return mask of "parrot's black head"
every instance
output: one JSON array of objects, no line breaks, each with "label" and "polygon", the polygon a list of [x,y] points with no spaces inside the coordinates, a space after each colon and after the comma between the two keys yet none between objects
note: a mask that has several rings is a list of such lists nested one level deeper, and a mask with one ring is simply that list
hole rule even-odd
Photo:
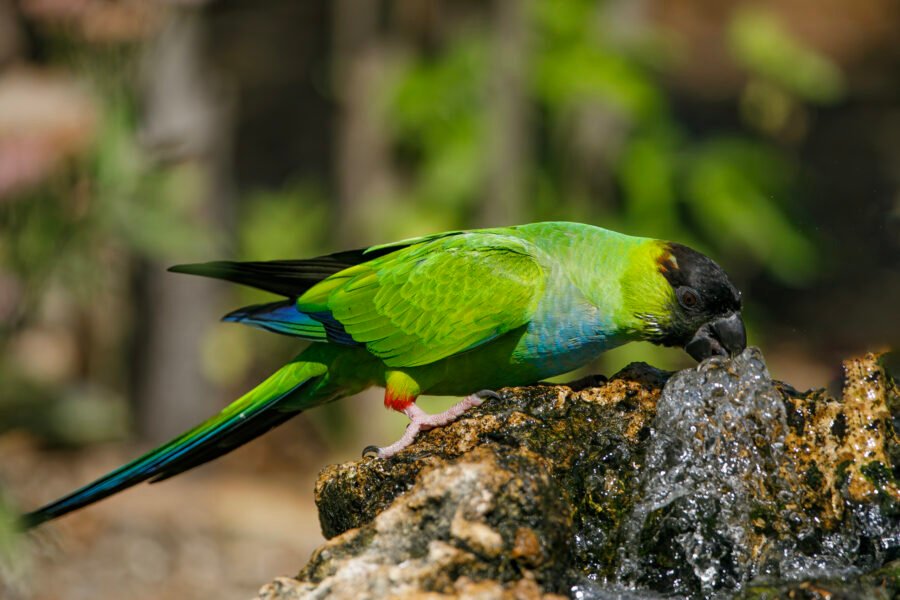
[{"label": "parrot's black head", "polygon": [[746,348],[746,334],[741,315],[741,295],[728,278],[723,269],[708,257],[684,245],[670,242],[666,244],[664,250],[657,261],[660,272],[672,288],[675,297],[670,310],[671,319],[665,328],[659,343],[669,346],[682,346],[694,358],[699,361],[714,355],[733,356]]}]

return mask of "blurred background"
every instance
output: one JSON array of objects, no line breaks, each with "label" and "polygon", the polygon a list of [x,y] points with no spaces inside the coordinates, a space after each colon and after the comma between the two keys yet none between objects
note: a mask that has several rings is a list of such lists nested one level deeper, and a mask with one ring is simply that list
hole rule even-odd
[{"label": "blurred background", "polygon": [[[743,290],[751,343],[762,347],[773,375],[803,389],[837,381],[840,359],[900,342],[900,11],[896,0],[792,0],[745,2],[714,0],[172,0],[0,0],[0,483],[7,526],[0,526],[0,596],[7,598],[248,598],[269,578],[295,573],[322,540],[312,499],[315,474],[328,462],[354,459],[366,444],[386,444],[400,435],[406,419],[383,410],[379,391],[313,411],[222,460],[159,486],[142,486],[18,540],[9,531],[9,514],[47,502],[211,415],[301,348],[290,339],[217,321],[229,309],[267,299],[261,292],[165,272],[170,264],[218,259],[299,258],[443,230],[550,220],[578,220],[633,234],[680,240],[716,258]],[[685,353],[637,343],[610,353],[589,370],[610,374],[633,359],[672,369],[690,365]],[[438,410],[447,400],[425,400],[426,410]]]}]

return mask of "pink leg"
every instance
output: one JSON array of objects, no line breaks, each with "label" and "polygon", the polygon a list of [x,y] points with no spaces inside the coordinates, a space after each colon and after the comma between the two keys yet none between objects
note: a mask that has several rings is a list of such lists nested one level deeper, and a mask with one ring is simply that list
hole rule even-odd
[{"label": "pink leg", "polygon": [[419,432],[446,425],[453,422],[470,408],[480,405],[487,397],[499,398],[498,393],[488,390],[484,390],[468,396],[448,409],[440,413],[432,414],[427,413],[413,403],[408,406],[401,411],[409,417],[410,423],[403,435],[398,441],[388,446],[382,447],[369,446],[363,451],[363,455],[373,453],[380,458],[388,458],[396,454],[411,444]]}]

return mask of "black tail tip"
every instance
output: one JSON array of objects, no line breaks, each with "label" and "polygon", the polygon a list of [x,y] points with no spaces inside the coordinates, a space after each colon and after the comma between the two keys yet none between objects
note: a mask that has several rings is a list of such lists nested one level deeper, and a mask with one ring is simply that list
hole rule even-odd
[{"label": "black tail tip", "polygon": [[47,513],[39,511],[35,511],[21,515],[18,520],[18,526],[23,531],[27,531],[35,528],[52,519],[53,517]]}]

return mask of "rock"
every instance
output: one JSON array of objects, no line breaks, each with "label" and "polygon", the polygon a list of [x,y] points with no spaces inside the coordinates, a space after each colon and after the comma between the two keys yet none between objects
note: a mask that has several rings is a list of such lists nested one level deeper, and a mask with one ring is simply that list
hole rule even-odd
[{"label": "rock", "polygon": [[[420,435],[415,444],[388,461],[370,457],[359,461],[326,467],[319,476],[315,492],[323,534],[329,538],[370,521],[399,495],[409,489],[421,469],[461,456],[488,441],[509,448],[525,447],[548,459],[555,476],[566,477],[568,472],[580,480],[589,477],[583,468],[593,468],[614,456],[622,464],[630,449],[639,447],[640,438],[648,434],[657,399],[669,374],[644,365],[632,365],[601,387],[540,385],[502,390],[500,400],[487,402],[447,427],[439,428]],[[600,495],[607,504],[611,500],[609,492]],[[620,474],[609,472],[612,479]],[[607,485],[617,487],[610,480]]]},{"label": "rock", "polygon": [[315,488],[322,529],[328,539],[295,579],[280,579],[262,589],[259,598],[543,598],[557,596],[586,598],[644,597],[649,593],[695,597],[728,597],[739,592],[749,597],[797,597],[803,585],[835,586],[839,579],[852,589],[894,589],[900,586],[899,567],[880,567],[900,555],[900,507],[894,458],[900,455],[890,407],[900,405],[897,389],[873,355],[846,362],[843,400],[834,400],[820,389],[802,394],[769,378],[761,354],[753,348],[732,360],[715,359],[672,375],[642,364],[631,365],[608,381],[584,380],[568,386],[542,385],[501,390],[501,400],[487,402],[451,425],[422,434],[413,445],[390,460],[368,458],[323,469]]},{"label": "rock", "polygon": [[777,584],[752,586],[738,596],[742,600],[796,600],[800,599],[819,600],[894,600],[900,596],[900,561],[892,561],[883,567],[872,572],[849,577],[839,577],[815,579]]},{"label": "rock", "polygon": [[[571,520],[570,506],[543,458],[523,448],[505,452],[490,442],[457,459],[424,468],[418,475],[417,484],[364,526],[342,532],[317,550],[290,591],[298,597],[361,598],[383,598],[392,594],[403,597],[416,597],[427,592],[461,597],[512,598],[544,598],[537,581],[550,581],[562,577],[568,562],[568,552],[554,555],[547,551],[566,547]],[[520,536],[531,537],[536,545],[517,557],[510,551]]]}]

